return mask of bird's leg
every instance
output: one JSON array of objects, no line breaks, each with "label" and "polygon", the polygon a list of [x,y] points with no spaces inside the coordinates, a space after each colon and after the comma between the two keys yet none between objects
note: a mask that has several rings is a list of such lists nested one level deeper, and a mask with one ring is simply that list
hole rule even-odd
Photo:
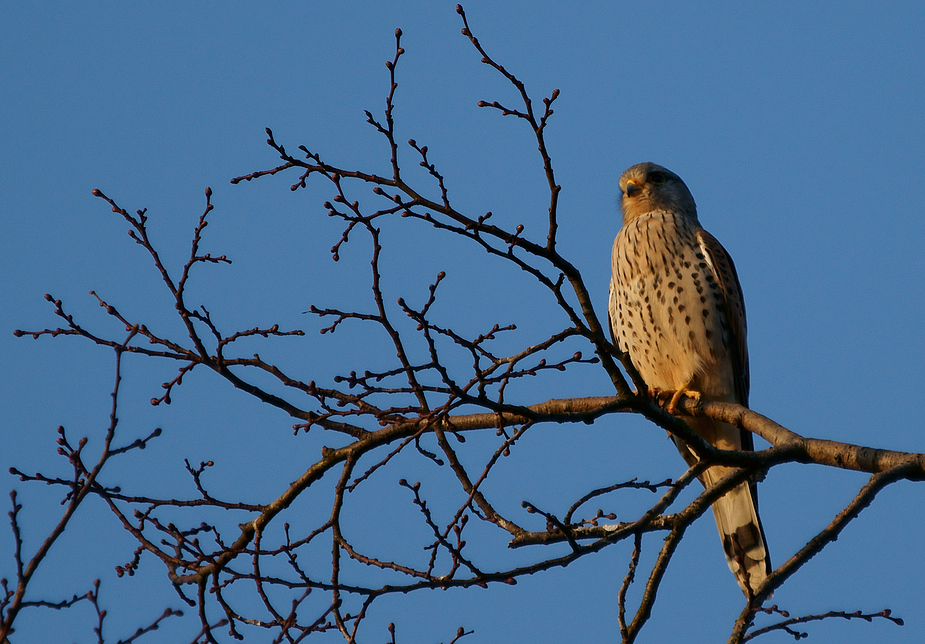
[{"label": "bird's leg", "polygon": [[649,387],[649,397],[652,399],[660,406],[667,400],[671,397],[673,392],[669,390],[665,390],[655,387]]},{"label": "bird's leg", "polygon": [[675,391],[672,395],[666,409],[671,415],[677,415],[677,405],[683,395],[693,399],[697,405],[699,404],[701,399],[701,393],[698,391],[691,390],[686,386],[684,386]]}]

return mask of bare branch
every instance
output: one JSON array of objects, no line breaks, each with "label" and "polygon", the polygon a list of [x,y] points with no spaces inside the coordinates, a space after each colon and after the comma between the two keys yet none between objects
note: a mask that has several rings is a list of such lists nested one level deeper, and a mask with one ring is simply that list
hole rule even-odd
[{"label": "bare branch", "polygon": [[[480,101],[477,106],[495,110],[534,136],[546,181],[547,217],[539,225],[527,215],[516,225],[489,212],[468,213],[438,163],[441,153],[412,138],[400,145],[396,139],[399,62],[404,55],[401,29],[395,31],[384,113],[365,118],[387,145],[388,176],[336,161],[303,145],[287,147],[267,128],[267,144],[280,159],[277,166],[234,178],[232,184],[293,171],[291,191],[318,181],[330,194],[322,208],[341,228],[317,252],[339,262],[346,244],[368,244],[365,302],[358,305],[307,305],[325,326],[314,341],[354,340],[356,327],[377,332],[379,346],[357,346],[359,358],[343,359],[333,375],[313,373],[312,360],[285,368],[268,352],[243,354],[244,346],[296,342],[309,358],[314,346],[301,330],[254,322],[233,329],[212,304],[186,302],[202,265],[222,271],[231,260],[205,251],[204,234],[214,207],[210,188],[180,266],[166,266],[167,252],[153,243],[147,210],[129,212],[98,190],[92,191],[129,225],[129,237],[146,251],[183,326],[178,338],[156,330],[93,291],[103,321],[119,323],[117,332],[99,331],[95,321],[77,320],[59,299],[46,295],[60,327],[14,333],[35,338],[72,336],[115,351],[116,361],[110,415],[99,455],[89,457],[87,436],[76,441],[61,427],[55,445],[68,466],[66,473],[10,471],[24,482],[40,482],[59,492],[65,509],[56,526],[35,551],[22,534],[23,509],[13,492],[11,513],[16,580],[0,584],[0,642],[10,632],[22,607],[65,608],[87,599],[96,609],[99,641],[107,612],[100,607],[98,582],[88,594],[59,602],[26,597],[30,581],[89,493],[100,499],[135,543],[116,569],[119,576],[135,574],[143,559],[156,561],[181,599],[196,610],[199,642],[216,642],[222,627],[235,639],[255,629],[279,642],[301,642],[313,634],[337,632],[348,642],[358,641],[378,599],[423,590],[515,585],[521,577],[568,565],[622,541],[634,544],[615,600],[622,641],[635,642],[651,616],[668,568],[689,527],[734,488],[786,462],[872,473],[853,501],[749,595],[728,641],[742,642],[776,630],[802,638],[795,625],[833,618],[903,622],[889,613],[832,611],[793,618],[766,602],[770,596],[842,532],[883,488],[899,480],[925,481],[925,456],[803,436],[744,406],[652,393],[630,360],[611,344],[577,263],[562,255],[557,241],[560,194],[545,133],[560,91],[553,90],[539,111],[520,78],[489,55],[458,5],[464,34],[483,62],[517,91],[514,102]],[[176,368],[150,402],[167,405],[194,371],[290,415],[297,440],[323,440],[320,457],[310,456],[276,488],[253,489],[251,500],[232,497],[212,475],[213,460],[185,460],[188,494],[167,498],[101,482],[100,473],[111,459],[147,447],[162,431],[117,439],[117,407],[124,353],[172,361]],[[690,446],[694,465],[676,479],[652,483],[634,472],[610,481],[589,483],[572,497],[555,502],[531,493],[514,497],[508,486],[494,485],[507,461],[547,423],[596,425],[596,432],[622,432],[625,413],[640,416]],[[422,225],[431,234],[461,241],[473,262],[485,260],[540,287],[528,310],[503,311],[474,329],[462,329],[457,312],[471,302],[458,297],[442,269],[426,288],[388,279],[389,253],[409,254],[402,236]],[[380,525],[353,525],[364,490],[381,502],[383,480],[412,511],[412,524],[395,518],[416,554],[365,538]],[[726,422],[765,438],[772,447],[758,452],[717,449],[685,422],[699,416]],[[555,386],[575,372],[603,377],[607,395],[541,401],[532,385]],[[681,494],[717,464],[729,472],[698,494]],[[655,493],[642,509],[627,510],[625,489]],[[181,612],[169,609],[126,641],[134,641]],[[406,151],[424,170],[415,174],[401,172]],[[644,579],[635,608],[627,596],[636,579]],[[521,322],[526,317],[542,320],[541,335]],[[503,545],[518,551],[518,565],[506,561]],[[494,538],[502,554],[479,547]],[[430,475],[453,488],[430,487]],[[460,627],[452,643],[472,633]],[[770,614],[779,622],[755,627]],[[387,626],[393,644],[397,627]]]}]

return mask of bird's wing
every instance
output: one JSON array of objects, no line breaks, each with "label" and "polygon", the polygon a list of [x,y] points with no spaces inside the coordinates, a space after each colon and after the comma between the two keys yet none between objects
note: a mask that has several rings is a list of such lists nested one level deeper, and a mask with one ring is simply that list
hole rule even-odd
[{"label": "bird's wing", "polygon": [[617,308],[617,296],[614,283],[611,281],[609,294],[608,313],[608,326],[610,333],[611,343],[620,350],[625,350],[618,344],[619,333],[616,327],[618,323]]},{"label": "bird's wing", "polygon": [[622,352],[626,352],[628,348],[620,346],[619,341],[620,336],[618,307],[617,274],[616,262],[617,258],[617,251],[619,240],[619,234],[614,243],[612,254],[612,267],[610,284],[609,289],[608,312],[608,324],[612,345]]},{"label": "bird's wing", "polygon": [[712,273],[723,294],[722,313],[729,327],[728,344],[734,372],[735,390],[737,401],[744,406],[748,406],[749,384],[749,365],[747,349],[747,332],[744,299],[733,261],[728,253],[714,237],[704,230],[696,232],[696,239]]}]

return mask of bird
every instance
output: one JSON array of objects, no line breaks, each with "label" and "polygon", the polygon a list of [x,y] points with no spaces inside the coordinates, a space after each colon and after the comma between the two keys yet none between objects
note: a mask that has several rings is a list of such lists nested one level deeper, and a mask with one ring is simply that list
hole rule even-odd
[{"label": "bird", "polygon": [[[748,406],[749,376],[744,298],[733,261],[721,244],[700,225],[693,195],[679,176],[657,164],[646,162],[629,167],[620,177],[622,226],[614,240],[608,310],[612,340],[618,350],[627,355],[653,395],[674,392],[666,409],[674,415],[681,395]],[[733,488],[711,505],[728,564],[745,596],[752,598],[772,570],[758,510],[756,482],[746,481]],[[709,418],[680,416],[701,437],[720,450],[754,450],[753,436],[745,430]],[[699,476],[704,487],[708,489],[734,468],[713,464]],[[671,436],[689,467],[697,463],[698,457],[681,438]]]}]

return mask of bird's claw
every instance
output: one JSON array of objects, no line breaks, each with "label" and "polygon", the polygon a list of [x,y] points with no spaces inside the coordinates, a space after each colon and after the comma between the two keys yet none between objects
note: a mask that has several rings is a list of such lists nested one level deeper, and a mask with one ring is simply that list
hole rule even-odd
[{"label": "bird's claw", "polygon": [[663,407],[667,412],[673,415],[677,415],[678,411],[677,406],[683,396],[693,399],[695,404],[699,404],[701,399],[701,392],[690,390],[686,388],[681,388],[674,391],[667,391],[656,388],[650,389],[650,396],[655,400],[658,405]]}]

